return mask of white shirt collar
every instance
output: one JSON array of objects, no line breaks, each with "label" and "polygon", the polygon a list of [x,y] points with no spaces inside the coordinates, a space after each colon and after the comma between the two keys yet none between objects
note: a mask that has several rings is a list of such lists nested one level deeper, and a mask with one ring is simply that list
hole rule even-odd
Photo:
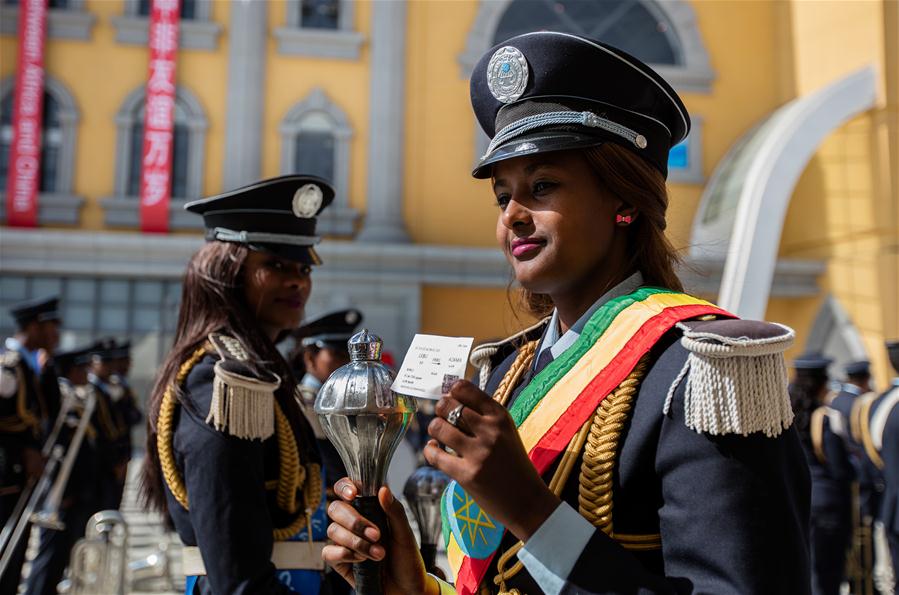
[{"label": "white shirt collar", "polygon": [[600,297],[577,321],[567,332],[561,334],[558,312],[554,309],[546,331],[543,337],[538,353],[538,357],[534,358],[535,363],[544,349],[550,349],[554,359],[570,347],[578,339],[586,324],[599,307],[613,299],[633,292],[644,284],[642,274],[638,271],[616,285]]}]

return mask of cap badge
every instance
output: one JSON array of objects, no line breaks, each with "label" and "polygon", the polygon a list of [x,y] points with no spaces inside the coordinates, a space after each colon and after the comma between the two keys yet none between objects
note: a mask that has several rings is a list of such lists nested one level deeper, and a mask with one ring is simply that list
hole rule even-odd
[{"label": "cap badge", "polygon": [[487,76],[488,88],[496,99],[503,103],[511,103],[520,98],[524,91],[528,81],[528,64],[524,56],[518,49],[511,46],[504,46],[496,51],[491,58],[487,67]]},{"label": "cap badge", "polygon": [[352,310],[346,313],[345,320],[346,324],[355,325],[358,321],[358,317],[356,312]]},{"label": "cap badge", "polygon": [[323,196],[322,190],[318,185],[309,183],[303,186],[295,192],[292,202],[292,210],[296,217],[301,218],[310,218],[314,217],[321,207]]}]

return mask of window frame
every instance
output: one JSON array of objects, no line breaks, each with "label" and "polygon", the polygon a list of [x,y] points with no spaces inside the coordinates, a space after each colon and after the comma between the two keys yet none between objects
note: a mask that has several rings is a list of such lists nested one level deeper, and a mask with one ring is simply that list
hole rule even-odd
[{"label": "window frame", "polygon": [[355,234],[359,212],[349,205],[350,154],[353,129],[346,114],[327,94],[322,88],[315,87],[305,98],[294,104],[282,119],[279,125],[279,131],[281,138],[281,159],[280,168],[282,174],[299,173],[294,171],[294,164],[296,160],[296,140],[301,133],[303,120],[310,114],[315,113],[323,114],[331,123],[331,130],[334,140],[334,179],[330,180],[335,190],[334,202],[319,216],[318,230],[321,234],[335,236],[351,236]]},{"label": "window frame", "polygon": [[[211,20],[212,0],[197,0],[194,19],[180,19],[179,24],[179,47],[185,49],[216,50],[218,45],[218,39],[222,31],[222,26],[218,23]],[[124,0],[123,14],[111,17],[111,22],[115,30],[115,37],[117,44],[147,46],[149,37],[149,17],[139,15],[139,0]]]},{"label": "window frame", "polygon": [[365,37],[355,29],[355,0],[339,0],[338,28],[334,29],[311,28],[302,26],[302,0],[286,0],[285,24],[275,29],[273,33],[278,45],[278,53],[282,55],[353,60],[358,60]]},{"label": "window frame", "polygon": [[[56,175],[56,190],[51,193],[41,192],[38,196],[38,224],[57,224],[74,225],[79,223],[80,211],[85,199],[73,194],[74,163],[80,114],[74,96],[63,83],[45,72],[44,81],[45,92],[52,96],[57,103],[61,137]],[[0,80],[0,102],[12,93],[15,82],[15,74]],[[0,188],[0,220],[6,221],[6,188]]]},{"label": "window frame", "polygon": [[[47,23],[47,38],[52,39],[90,40],[93,27],[97,19],[95,15],[84,9],[85,0],[69,0],[67,8],[48,8]],[[4,5],[0,5],[0,35],[18,35],[19,6]]]},{"label": "window frame", "polygon": [[[114,190],[113,196],[101,200],[106,225],[116,227],[137,227],[140,223],[139,218],[140,204],[139,197],[128,195],[128,183],[131,167],[131,152],[133,144],[133,126],[139,122],[141,107],[145,101],[145,86],[141,85],[132,91],[122,103],[116,116],[116,144]],[[187,202],[202,197],[205,174],[206,135],[208,128],[208,121],[202,105],[193,93],[180,84],[176,88],[176,103],[180,103],[187,119],[185,123],[189,133],[187,197],[170,197],[170,225],[172,229],[202,229],[202,221],[194,215],[184,212],[181,207]]]}]

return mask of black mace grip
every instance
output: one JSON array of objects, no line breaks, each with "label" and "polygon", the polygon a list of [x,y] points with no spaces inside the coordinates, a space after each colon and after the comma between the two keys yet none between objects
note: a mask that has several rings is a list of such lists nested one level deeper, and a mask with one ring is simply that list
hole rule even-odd
[{"label": "black mace grip", "polygon": [[436,566],[436,554],[437,548],[435,544],[422,543],[420,547],[420,551],[426,571],[433,574]]},{"label": "black mace grip", "polygon": [[[353,569],[355,584],[355,590],[358,595],[384,595],[381,567],[382,562],[368,559],[353,565]],[[376,496],[359,496],[352,501],[353,507],[365,518],[377,526],[381,535],[380,544],[386,548],[389,528],[386,515],[381,506]]]}]

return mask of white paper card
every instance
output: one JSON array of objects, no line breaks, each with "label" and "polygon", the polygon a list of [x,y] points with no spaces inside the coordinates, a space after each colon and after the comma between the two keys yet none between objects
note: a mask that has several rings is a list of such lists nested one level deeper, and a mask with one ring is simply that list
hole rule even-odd
[{"label": "white paper card", "polygon": [[392,390],[400,394],[429,399],[439,399],[457,379],[463,378],[473,341],[471,337],[450,337],[420,334],[416,334],[392,386]]}]

